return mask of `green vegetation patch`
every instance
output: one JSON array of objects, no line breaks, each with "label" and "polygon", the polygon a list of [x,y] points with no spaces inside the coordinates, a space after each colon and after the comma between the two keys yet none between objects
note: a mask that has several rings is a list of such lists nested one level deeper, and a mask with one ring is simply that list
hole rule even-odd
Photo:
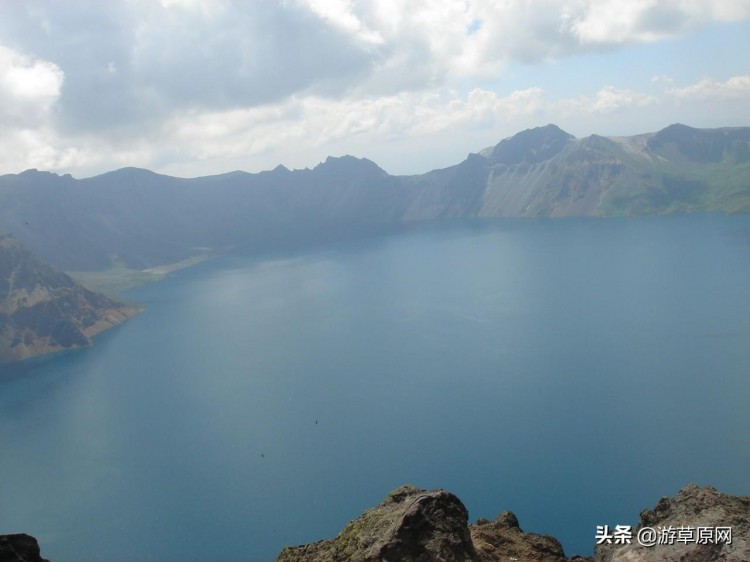
[{"label": "green vegetation patch", "polygon": [[141,270],[127,267],[117,256],[112,258],[112,264],[107,270],[88,272],[66,272],[78,282],[91,289],[112,296],[119,296],[122,292],[135,287],[161,280],[176,271],[199,263],[209,258],[210,254],[203,254],[177,262]]}]

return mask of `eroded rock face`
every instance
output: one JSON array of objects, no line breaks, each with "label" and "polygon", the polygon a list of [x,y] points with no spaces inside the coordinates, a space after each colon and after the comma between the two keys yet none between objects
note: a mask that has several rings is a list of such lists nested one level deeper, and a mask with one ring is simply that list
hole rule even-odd
[{"label": "eroded rock face", "polygon": [[[501,513],[494,521],[480,520],[471,526],[467,525],[468,515],[467,510],[456,496],[443,490],[425,491],[406,485],[392,492],[381,505],[368,511],[350,523],[335,539],[294,547],[285,547],[276,562],[511,562],[515,560],[529,562],[564,562],[568,561],[559,542],[552,537],[523,532],[515,516],[509,512]],[[569,560],[586,560],[576,557]]]},{"label": "eroded rock face", "polygon": [[521,528],[515,515],[510,512],[503,512],[493,521],[481,519],[474,524],[470,526],[472,540],[481,562],[502,562],[515,560],[529,562],[564,562],[568,560],[559,541],[551,536],[524,532]]},{"label": "eroded rock face", "polygon": [[[494,521],[482,520],[468,526],[468,513],[461,501],[454,495],[444,490],[428,491],[406,485],[392,492],[383,503],[350,522],[336,538],[283,549],[276,562],[595,562],[750,562],[750,496],[729,496],[709,487],[687,486],[673,498],[662,498],[653,509],[641,512],[639,525],[633,529],[633,541],[628,545],[605,545],[597,547],[596,558],[566,557],[560,544],[554,537],[523,532],[514,513],[503,512]],[[731,527],[731,541],[679,543],[646,547],[638,545],[637,531],[646,527],[657,529],[686,527],[699,528]],[[49,562],[41,557],[37,540],[30,536],[20,535],[0,535],[0,562]]]},{"label": "eroded rock face", "polygon": [[[732,496],[724,494],[709,486],[703,487],[688,485],[673,498],[662,497],[653,509],[641,511],[639,525],[633,529],[633,541],[627,545],[601,545],[597,547],[596,562],[750,562],[750,496]],[[701,544],[696,540],[673,541],[674,544],[658,544],[648,547],[638,544],[637,531],[647,527],[655,529],[659,534],[670,528],[676,534],[679,527],[693,529],[697,536],[697,528],[731,527],[731,543],[713,539]]]},{"label": "eroded rock face", "polygon": [[390,494],[382,504],[368,511],[353,521],[334,539],[301,546],[284,548],[276,562],[397,562],[479,562],[478,558],[472,543],[468,525],[468,512],[460,500],[454,495],[443,490],[427,491],[404,485]]},{"label": "eroded rock face", "polygon": [[40,552],[40,548],[36,539],[30,535],[22,534],[13,534],[9,535],[0,535],[0,562],[50,562],[42,558]]}]

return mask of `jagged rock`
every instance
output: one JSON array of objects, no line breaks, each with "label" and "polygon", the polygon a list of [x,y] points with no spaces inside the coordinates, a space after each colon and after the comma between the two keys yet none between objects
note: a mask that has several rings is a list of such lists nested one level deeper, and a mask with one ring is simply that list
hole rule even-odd
[{"label": "jagged rock", "polygon": [[284,549],[277,559],[277,562],[499,562],[523,561],[528,562],[566,562],[570,560],[591,561],[591,558],[566,558],[562,546],[554,537],[523,532],[514,513],[503,512],[493,521],[481,519],[471,526],[467,525],[468,515],[467,510],[456,496],[443,490],[425,491],[406,485],[393,491],[380,506],[368,511],[353,521],[334,539]]},{"label": "jagged rock", "polygon": [[[456,496],[444,490],[428,491],[405,485],[391,492],[383,503],[350,522],[336,538],[283,549],[275,562],[592,562],[750,562],[750,496],[730,496],[710,487],[687,486],[674,498],[662,498],[653,509],[641,511],[639,525],[634,529],[631,545],[597,545],[595,558],[573,557],[567,559],[560,544],[554,537],[523,532],[514,513],[504,511],[493,522],[482,518],[469,527],[467,510]],[[676,542],[670,545],[640,546],[636,539],[638,531],[646,527],[659,529],[731,527],[731,540],[706,544]],[[41,557],[37,540],[27,534],[0,535],[0,562],[49,562]]]},{"label": "jagged rock", "polygon": [[39,544],[35,538],[26,534],[12,534],[8,535],[0,535],[0,562],[50,562],[41,557]]},{"label": "jagged rock", "polygon": [[277,562],[439,562],[478,562],[467,524],[468,512],[460,500],[454,495],[444,490],[428,491],[417,489],[411,486],[404,486],[394,491],[377,507],[368,511],[347,525],[335,539],[294,547],[286,547],[277,558]]},{"label": "jagged rock", "polygon": [[[688,485],[680,491],[675,498],[662,497],[653,510],[641,511],[639,525],[633,529],[631,544],[622,545],[605,544],[597,546],[596,562],[750,562],[750,496],[732,496],[724,494],[709,486],[703,487]],[[697,528],[731,527],[731,543],[712,540],[700,545],[697,540],[687,540],[688,530],[682,541],[674,540],[674,544],[657,544],[653,546],[642,546],[637,539],[639,530],[649,527],[660,533],[669,528],[676,534],[680,527],[694,530],[697,537]],[[667,542],[671,533],[665,532]]]},{"label": "jagged rock", "polygon": [[550,536],[523,532],[515,515],[511,512],[502,512],[493,522],[482,518],[470,527],[472,540],[481,562],[501,562],[517,560],[528,562],[564,562],[568,560],[561,545],[558,540]]}]

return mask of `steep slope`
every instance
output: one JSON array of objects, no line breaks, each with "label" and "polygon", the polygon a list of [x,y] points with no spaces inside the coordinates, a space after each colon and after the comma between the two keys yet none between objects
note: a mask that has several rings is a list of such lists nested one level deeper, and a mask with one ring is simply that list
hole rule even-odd
[{"label": "steep slope", "polygon": [[489,173],[479,216],[494,217],[578,216],[583,215],[603,216],[705,211],[716,212],[750,212],[750,129],[697,130],[681,125],[673,125],[658,133],[633,137],[607,138],[596,135],[577,140],[551,125],[542,128],[519,134],[482,153],[487,162]]},{"label": "steep slope", "polygon": [[606,214],[630,214],[703,211],[729,213],[750,213],[750,128],[695,129],[684,125],[674,124],[652,135],[615,139],[631,155],[631,166],[639,171],[638,181],[621,187],[612,197]]},{"label": "steep slope", "polygon": [[76,283],[67,275],[40,261],[9,237],[0,235],[0,362],[6,362],[57,351],[89,345],[93,336],[104,330],[120,323],[135,314],[136,310],[103,295],[91,291]]}]

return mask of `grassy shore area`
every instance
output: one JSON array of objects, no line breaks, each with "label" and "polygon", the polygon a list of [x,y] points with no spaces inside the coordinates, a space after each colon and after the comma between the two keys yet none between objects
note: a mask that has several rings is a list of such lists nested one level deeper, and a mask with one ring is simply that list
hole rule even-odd
[{"label": "grassy shore area", "polygon": [[93,290],[117,297],[124,291],[144,284],[159,281],[174,272],[201,262],[211,257],[211,254],[206,253],[176,262],[142,270],[130,268],[118,260],[113,260],[112,266],[106,270],[91,272],[66,272],[78,282]]}]

